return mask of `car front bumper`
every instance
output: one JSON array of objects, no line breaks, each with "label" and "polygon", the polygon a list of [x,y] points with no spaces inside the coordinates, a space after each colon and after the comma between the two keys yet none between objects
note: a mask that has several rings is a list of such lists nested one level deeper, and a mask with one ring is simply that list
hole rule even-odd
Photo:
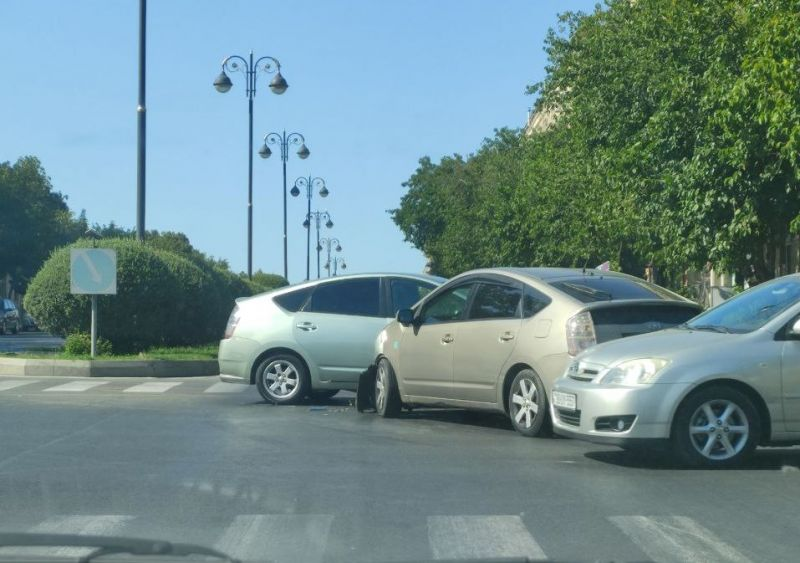
[{"label": "car front bumper", "polygon": [[657,384],[635,387],[603,385],[566,378],[557,379],[552,393],[567,393],[576,396],[576,407],[574,411],[557,407],[552,400],[550,406],[554,432],[559,435],[598,443],[629,447],[655,445],[670,438],[672,414],[687,390],[687,384]]},{"label": "car front bumper", "polygon": [[218,360],[220,372],[219,379],[224,382],[231,383],[251,384],[251,379],[252,361],[258,349],[258,342],[249,339],[234,336],[230,338],[221,340],[219,345]]}]

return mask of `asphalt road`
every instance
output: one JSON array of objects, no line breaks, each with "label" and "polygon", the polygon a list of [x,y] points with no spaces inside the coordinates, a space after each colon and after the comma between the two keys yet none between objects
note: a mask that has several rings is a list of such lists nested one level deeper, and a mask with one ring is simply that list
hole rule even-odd
[{"label": "asphalt road", "polygon": [[0,531],[31,531],[152,537],[214,546],[242,559],[284,561],[387,561],[498,556],[527,556],[557,560],[754,561],[795,561],[800,548],[797,517],[800,500],[800,449],[761,449],[750,466],[733,470],[684,470],[659,457],[632,456],[620,450],[563,439],[526,439],[514,433],[502,417],[458,411],[420,410],[391,421],[353,411],[351,394],[342,393],[327,402],[280,408],[264,403],[253,388],[217,383],[216,378],[189,378],[176,380],[28,378],[0,378]]},{"label": "asphalt road", "polygon": [[57,349],[63,346],[64,342],[62,338],[56,337],[44,332],[21,332],[15,335],[11,334],[0,335],[0,352],[20,352],[28,350],[48,350]]}]

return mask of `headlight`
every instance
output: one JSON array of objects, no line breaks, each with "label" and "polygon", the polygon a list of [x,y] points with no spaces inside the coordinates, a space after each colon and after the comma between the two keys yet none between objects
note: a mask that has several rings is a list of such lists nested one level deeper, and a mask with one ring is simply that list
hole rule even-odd
[{"label": "headlight", "polygon": [[637,385],[644,385],[654,383],[657,379],[660,372],[669,364],[668,360],[653,358],[645,358],[626,361],[619,364],[609,369],[600,379],[599,383],[604,384]]}]

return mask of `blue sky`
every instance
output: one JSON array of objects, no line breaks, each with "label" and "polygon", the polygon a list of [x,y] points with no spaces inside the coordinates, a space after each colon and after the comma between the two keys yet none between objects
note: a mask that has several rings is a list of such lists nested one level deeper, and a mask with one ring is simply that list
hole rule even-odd
[{"label": "blue sky", "polygon": [[[247,110],[244,76],[232,73],[233,89],[223,96],[211,86],[224,56],[235,54],[277,57],[290,87],[282,97],[272,94],[267,87],[269,76],[261,75],[254,107],[255,149],[265,134],[274,130],[299,131],[313,153],[305,162],[292,154],[287,166],[289,187],[299,175],[325,178],[331,196],[312,200],[313,209],[328,210],[336,226],[321,235],[339,237],[349,272],[382,271],[422,271],[425,261],[421,253],[408,244],[385,210],[396,208],[404,191],[401,185],[415,171],[419,158],[471,153],[498,127],[522,127],[533,100],[524,94],[526,85],[542,79],[546,62],[542,41],[560,11],[593,9],[595,1],[482,0],[335,1],[271,2],[250,0],[149,0],[148,5],[147,130],[147,229],[183,231],[200,251],[228,260],[235,271],[246,270]],[[0,49],[6,78],[0,96],[0,162],[31,154],[40,158],[56,189],[67,196],[71,210],[85,209],[90,222],[136,226],[136,140],[138,0],[0,0]],[[282,180],[280,159],[254,157],[254,268],[282,274]],[[293,283],[305,278],[305,197],[289,199],[289,278]]]}]

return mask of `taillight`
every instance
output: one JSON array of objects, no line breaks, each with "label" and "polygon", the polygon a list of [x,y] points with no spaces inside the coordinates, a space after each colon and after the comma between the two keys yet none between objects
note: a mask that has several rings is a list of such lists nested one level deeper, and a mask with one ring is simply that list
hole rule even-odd
[{"label": "taillight", "polygon": [[231,313],[227,322],[224,334],[223,339],[227,339],[232,337],[236,327],[240,319],[240,311],[238,305],[236,305]]},{"label": "taillight", "polygon": [[584,311],[575,315],[567,320],[566,327],[566,333],[568,352],[570,356],[575,356],[581,352],[596,344],[596,338],[593,321],[589,312]]}]

